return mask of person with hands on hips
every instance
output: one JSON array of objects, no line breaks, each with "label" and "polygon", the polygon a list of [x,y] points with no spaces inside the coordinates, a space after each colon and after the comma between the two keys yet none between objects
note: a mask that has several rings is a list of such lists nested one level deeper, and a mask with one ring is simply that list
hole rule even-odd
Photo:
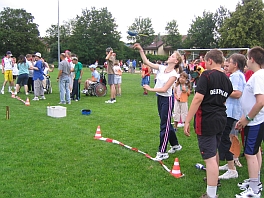
[{"label": "person with hands on hips", "polygon": [[[158,110],[160,118],[160,142],[158,151],[156,156],[153,160],[160,161],[166,159],[169,157],[168,153],[174,153],[178,150],[180,146],[177,139],[173,126],[171,124],[171,119],[173,106],[172,91],[172,86],[174,82],[175,82],[177,78],[177,74],[174,68],[176,64],[182,62],[181,56],[178,52],[174,52],[167,60],[168,66],[161,65],[152,63],[147,59],[142,48],[139,43],[134,44],[134,49],[138,50],[143,61],[143,63],[154,69],[158,70],[157,75],[157,81],[154,88],[152,88],[148,85],[143,85],[143,88],[149,91],[156,92],[157,96]],[[168,141],[172,147],[168,152],[166,152]]]},{"label": "person with hands on hips", "polygon": [[244,128],[244,134],[245,138],[244,147],[244,152],[247,162],[248,167],[249,179],[244,180],[242,183],[238,183],[239,188],[246,190],[235,197],[261,197],[262,185],[260,179],[260,172],[262,164],[261,144],[264,136],[264,82],[264,49],[260,47],[255,47],[249,50],[248,54],[247,67],[255,73],[251,77],[247,82],[243,92],[241,98],[240,102],[242,107],[243,115],[236,124],[236,128],[242,130],[240,129]]}]

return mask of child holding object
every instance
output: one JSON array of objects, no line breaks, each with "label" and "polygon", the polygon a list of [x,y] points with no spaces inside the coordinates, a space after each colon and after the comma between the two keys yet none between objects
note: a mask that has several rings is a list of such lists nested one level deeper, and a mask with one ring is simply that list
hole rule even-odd
[{"label": "child holding object", "polygon": [[190,94],[190,83],[188,79],[188,74],[184,72],[182,73],[181,73],[179,78],[177,79],[176,84],[174,90],[175,103],[174,104],[174,128],[177,129],[178,124],[180,121],[181,120],[184,124],[185,120],[185,119],[188,113],[188,98]]},{"label": "child holding object", "polygon": [[226,100],[233,91],[232,84],[226,74],[222,72],[221,67],[224,59],[223,54],[220,50],[214,49],[206,53],[205,62],[207,70],[202,73],[196,88],[196,93],[193,99],[187,116],[185,121],[184,132],[186,136],[190,136],[190,122],[196,113],[195,122],[195,131],[197,135],[199,148],[202,156],[206,164],[207,186],[206,194],[202,195],[201,198],[214,198],[218,197],[216,194],[217,188],[219,171],[218,168],[218,162],[217,149],[219,145],[222,134],[226,124],[226,108],[225,104]]},{"label": "child holding object", "polygon": [[[144,64],[142,64],[142,69],[141,67],[142,72],[141,75],[142,77],[141,86],[148,85],[150,84],[150,75],[151,71],[148,65]],[[148,93],[147,89],[143,87],[144,92],[143,95],[148,95]]]},{"label": "child holding object", "polygon": [[[156,92],[157,96],[158,110],[160,118],[160,142],[158,151],[156,156],[153,160],[160,161],[169,158],[168,153],[174,153],[178,149],[179,145],[173,126],[171,124],[171,118],[173,106],[172,91],[172,86],[176,79],[177,74],[174,68],[176,64],[181,62],[181,56],[178,52],[174,52],[167,60],[168,65],[167,66],[156,64],[151,63],[146,57],[142,48],[139,43],[134,44],[134,48],[139,50],[142,59],[144,63],[154,69],[158,70],[157,75],[157,80],[156,84],[154,88],[152,88],[148,85],[143,86],[146,90]],[[172,147],[168,152],[166,152],[168,141]]]},{"label": "child holding object", "polygon": [[119,64],[119,60],[116,60],[114,64],[114,65],[113,69],[115,74],[114,78],[114,82],[116,89],[116,94],[117,96],[121,96],[121,90],[122,76],[122,72],[121,68]]}]

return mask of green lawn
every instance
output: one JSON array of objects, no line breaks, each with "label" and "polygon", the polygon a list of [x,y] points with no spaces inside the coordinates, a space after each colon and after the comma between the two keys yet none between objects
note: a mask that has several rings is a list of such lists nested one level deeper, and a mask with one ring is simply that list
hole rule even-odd
[{"label": "green lawn", "polygon": [[[52,118],[47,116],[47,105],[57,105],[59,101],[58,86],[56,81],[57,69],[52,75],[53,94],[47,95],[45,101],[32,101],[33,95],[30,95],[30,106],[26,106],[8,94],[0,95],[0,124],[1,128],[0,151],[0,197],[59,197],[63,198],[70,197],[107,198],[117,197],[138,198],[173,198],[177,197],[196,198],[205,192],[207,185],[203,182],[204,172],[195,168],[195,163],[203,163],[198,149],[196,137],[193,131],[191,138],[184,137],[182,129],[177,133],[179,141],[183,148],[180,152],[172,155],[164,162],[171,170],[175,157],[179,158],[181,170],[185,177],[177,179],[164,170],[158,162],[151,161],[142,155],[115,144],[108,143],[94,139],[97,126],[100,125],[103,137],[112,138],[130,146],[135,147],[155,157],[159,141],[159,119],[157,111],[155,93],[144,96],[140,83],[141,79],[139,74],[123,74],[122,95],[115,104],[104,104],[105,100],[109,99],[109,93],[104,97],[91,97],[81,96],[81,101],[77,102],[73,101],[71,105],[67,105],[67,118]],[[240,192],[236,183],[248,178],[245,159],[241,157],[241,163],[245,166],[238,169],[240,178],[222,182],[222,186],[218,191],[220,197],[231,197]],[[10,105],[10,120],[5,120],[5,107]],[[81,109],[92,109],[92,114],[88,116],[82,116]],[[89,70],[85,68],[85,77],[90,76]],[[26,99],[25,94],[20,94],[21,98]]]}]

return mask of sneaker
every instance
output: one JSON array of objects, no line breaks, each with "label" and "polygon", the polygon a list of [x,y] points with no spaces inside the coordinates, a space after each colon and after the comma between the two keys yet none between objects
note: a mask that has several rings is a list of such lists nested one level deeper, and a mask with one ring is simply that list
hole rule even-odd
[{"label": "sneaker", "polygon": [[249,198],[247,197],[256,198],[260,198],[261,196],[261,191],[257,192],[259,193],[254,193],[252,189],[250,187],[248,188],[244,191],[239,194],[236,194],[235,197],[238,198]]},{"label": "sneaker", "polygon": [[45,89],[44,89],[43,88],[44,92],[48,91]]},{"label": "sneaker", "polygon": [[152,159],[155,161],[161,161],[169,158],[169,157],[168,153],[165,153],[157,152],[157,154],[155,158]]},{"label": "sneaker", "polygon": [[80,100],[76,99],[74,100],[77,102]]},{"label": "sneaker", "polygon": [[228,179],[237,178],[238,176],[238,172],[235,170],[227,170],[224,174],[219,176],[219,179]]},{"label": "sneaker", "polygon": [[65,105],[67,103],[63,102],[59,102],[58,104],[61,104]]},{"label": "sneaker", "polygon": [[228,164],[226,164],[222,166],[219,166],[219,170],[222,171],[227,171],[228,169]]},{"label": "sneaker", "polygon": [[178,123],[177,127],[182,128],[180,127],[184,127],[184,123]]},{"label": "sneaker", "polygon": [[242,165],[239,160],[240,159],[235,159],[234,162],[236,166],[241,167],[242,167]]},{"label": "sneaker", "polygon": [[116,104],[116,100],[112,100],[114,104],[115,102]]},{"label": "sneaker", "polygon": [[169,149],[168,153],[172,154],[176,152],[176,151],[180,151],[182,148],[182,146],[180,145],[174,145],[176,146],[171,146],[170,151]]},{"label": "sneaker", "polygon": [[[241,190],[245,190],[249,187],[250,179],[246,179],[242,182],[237,184],[237,185],[240,189]],[[261,181],[258,185],[260,191],[262,191],[262,184]]]},{"label": "sneaker", "polygon": [[[206,192],[205,194],[204,194],[199,198],[210,198],[207,194]],[[215,198],[218,198],[218,195],[216,195]]]},{"label": "sneaker", "polygon": [[39,98],[37,97],[35,97],[31,100],[35,101],[39,101]]},{"label": "sneaker", "polygon": [[4,94],[4,90],[1,90],[1,94]]},{"label": "sneaker", "polygon": [[39,99],[44,100],[46,99],[45,96],[43,96]]},{"label": "sneaker", "polygon": [[29,95],[28,91],[27,93],[26,91],[26,95]]},{"label": "sneaker", "polygon": [[85,94],[89,91],[84,89],[82,92],[84,94]]},{"label": "sneaker", "polygon": [[113,104],[115,102],[112,100],[107,100],[109,101],[105,101],[105,103]]}]

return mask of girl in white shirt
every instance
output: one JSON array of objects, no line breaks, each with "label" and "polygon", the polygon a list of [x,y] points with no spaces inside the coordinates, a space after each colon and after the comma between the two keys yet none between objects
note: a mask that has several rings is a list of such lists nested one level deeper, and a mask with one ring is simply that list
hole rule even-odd
[{"label": "girl in white shirt", "polygon": [[[158,70],[156,75],[157,80],[154,89],[147,85],[142,86],[149,91],[156,92],[157,96],[158,110],[160,118],[160,142],[159,149],[156,156],[154,160],[158,161],[166,159],[169,157],[168,153],[174,153],[177,149],[179,145],[176,136],[173,126],[171,124],[171,119],[173,107],[172,86],[174,82],[175,82],[177,78],[177,74],[174,67],[182,62],[181,55],[177,52],[173,53],[167,60],[167,66],[155,64],[148,61],[140,44],[134,44],[134,48],[139,50],[142,59],[144,63],[154,69]],[[166,152],[168,141],[171,145],[171,149],[167,152]]]}]

